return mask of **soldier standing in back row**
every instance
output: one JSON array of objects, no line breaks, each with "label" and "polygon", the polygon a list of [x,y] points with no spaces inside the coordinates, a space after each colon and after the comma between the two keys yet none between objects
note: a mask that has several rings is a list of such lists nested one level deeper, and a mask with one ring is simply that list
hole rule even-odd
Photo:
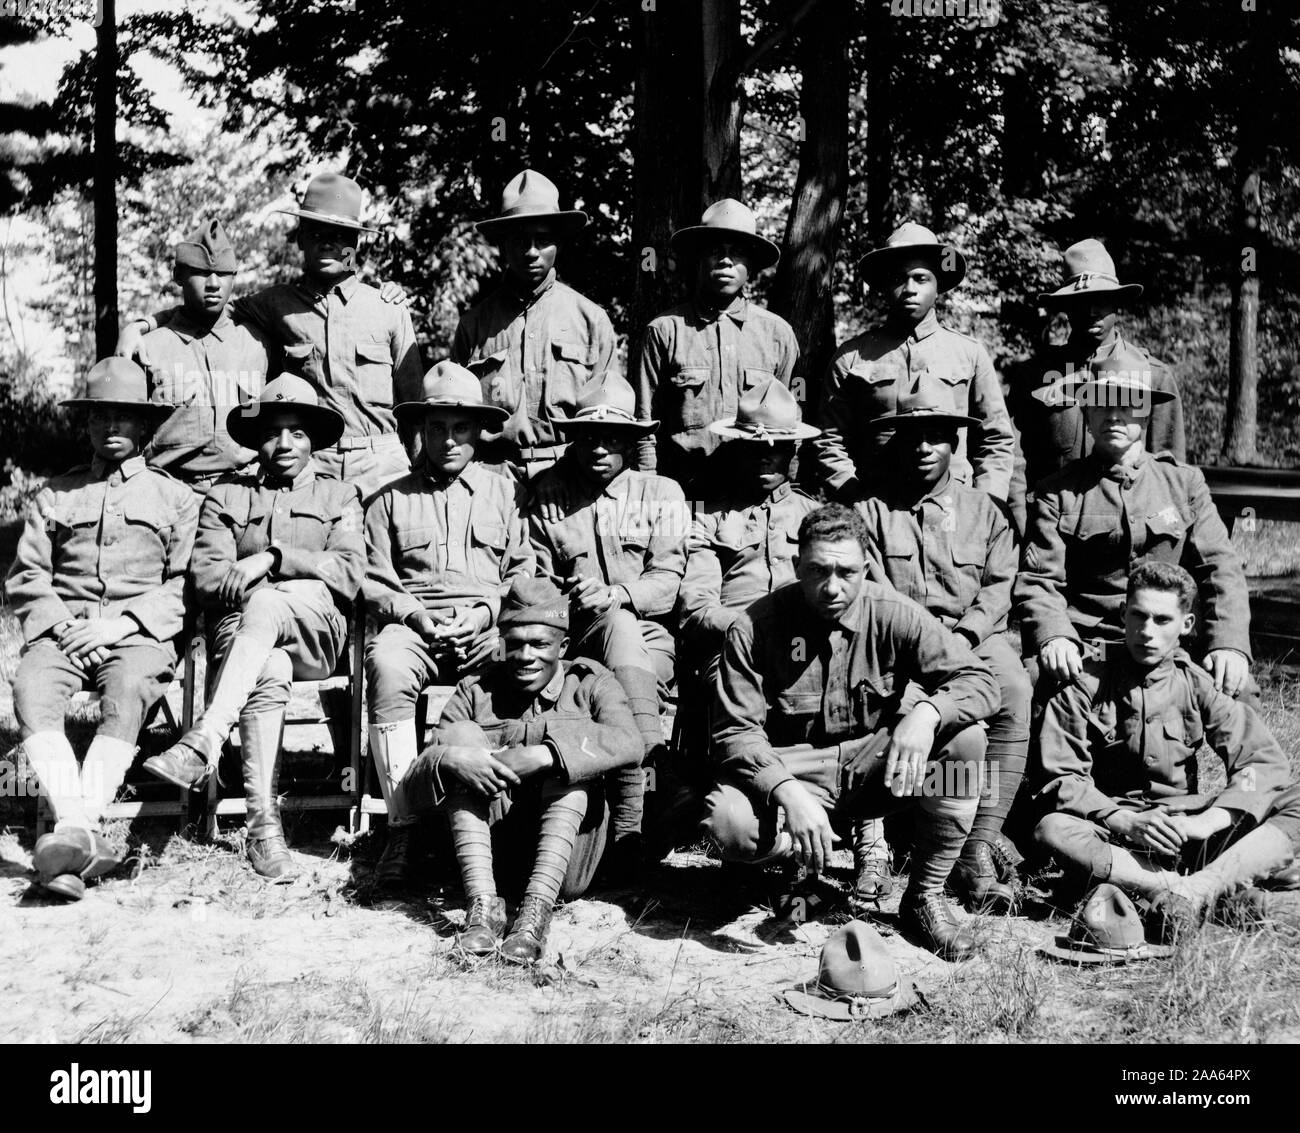
[{"label": "soldier standing in back row", "polygon": [[578,389],[612,365],[617,341],[604,309],[557,279],[555,263],[561,246],[589,223],[586,212],[560,209],[558,188],[542,174],[526,169],[504,187],[501,215],[475,225],[482,234],[499,246],[504,270],[503,282],[462,316],[452,346],[451,359],[472,371],[480,379],[485,404],[505,409],[510,416],[501,430],[485,434],[480,458],[486,463],[505,463],[526,481],[555,464],[566,443],[553,424],[576,413]]}]

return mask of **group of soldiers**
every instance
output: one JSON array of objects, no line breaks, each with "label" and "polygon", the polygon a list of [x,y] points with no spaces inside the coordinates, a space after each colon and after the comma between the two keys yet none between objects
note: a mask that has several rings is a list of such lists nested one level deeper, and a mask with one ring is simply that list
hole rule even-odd
[{"label": "group of soldiers", "polygon": [[[1169,369],[1123,337],[1116,316],[1142,289],[1120,282],[1106,248],[1089,239],[1066,250],[1062,286],[1038,300],[1069,317],[1070,338],[1009,375],[1009,396],[980,342],[939,324],[935,301],[963,281],[966,259],[919,224],[903,224],[859,269],[888,307],[884,322],[839,347],[822,384],[815,426],[803,420],[795,331],[745,295],[748,280],[780,258],[744,204],[723,199],[671,239],[691,296],[649,323],[625,381],[607,313],[556,278],[556,256],[589,219],[532,169],[505,186],[500,214],[477,225],[499,249],[503,279],[462,317],[448,357],[425,372],[401,289],[359,280],[362,188],[339,173],[314,177],[294,214],[302,278],[231,299],[237,257],[219,221],[208,221],[174,250],[181,306],[131,323],[70,405],[85,412],[92,460],[52,479],[33,503],[5,589],[25,634],[13,695],[27,758],[57,821],[32,854],[41,885],[68,900],[120,863],[102,833],[103,816],[135,758],[141,724],[172,680],[187,601],[201,608],[211,665],[203,714],[145,769],[179,787],[202,788],[237,728],[247,807],[246,857],[257,874],[278,882],[296,874],[280,823],[276,776],[292,683],[334,672],[356,602],[372,623],[364,654],[369,748],[389,816],[375,883],[402,886],[437,831],[448,832],[468,903],[460,947],[526,964],[542,957],[552,907],[603,877],[622,885],[699,828],[725,861],[783,865],[812,886],[843,837],[854,850],[854,897],[878,902],[895,884],[883,816],[911,811],[910,863],[900,922],[913,939],[950,960],[970,955],[976,939],[945,893],[986,914],[1016,907],[1026,859],[1003,827],[1014,802],[1077,893],[1107,880],[1143,899],[1162,934],[1199,922],[1224,894],[1258,883],[1294,888],[1300,802],[1285,756],[1255,711],[1245,574],[1198,470],[1185,463],[1179,393]],[[83,686],[101,692],[102,722],[81,761],[63,732],[66,703]],[[1227,764],[1226,789],[1198,795],[1196,752],[1204,740]],[[431,685],[455,686],[430,734],[417,733],[418,699]],[[498,886],[523,889],[511,926]],[[665,743],[664,707],[675,698],[677,743]]]}]

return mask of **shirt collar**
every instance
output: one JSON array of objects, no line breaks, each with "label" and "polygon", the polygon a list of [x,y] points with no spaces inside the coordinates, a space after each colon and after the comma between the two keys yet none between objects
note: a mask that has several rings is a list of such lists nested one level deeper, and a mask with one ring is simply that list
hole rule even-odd
[{"label": "shirt collar", "polygon": [[850,606],[836,619],[835,624],[840,628],[850,633],[859,633],[862,626],[864,605],[866,599],[865,582],[863,588]]},{"label": "shirt collar", "polygon": [[556,269],[553,267],[536,287],[525,293],[518,290],[508,281],[505,286],[506,292],[526,310],[543,297],[554,285],[557,281]]},{"label": "shirt collar", "polygon": [[216,320],[210,326],[195,318],[187,309],[182,308],[175,314],[167,325],[169,329],[185,342],[210,335],[221,341],[233,330],[234,324],[227,305]]},{"label": "shirt collar", "polygon": [[313,461],[309,460],[303,470],[291,481],[287,481],[282,478],[270,476],[264,471],[259,474],[259,483],[265,488],[276,491],[296,491],[312,483],[318,477]]},{"label": "shirt collar", "polygon": [[544,701],[548,704],[553,705],[557,702],[561,694],[567,672],[566,664],[562,662],[557,668],[555,673],[551,679],[537,694],[537,699]]},{"label": "shirt collar", "polygon": [[920,322],[912,326],[905,337],[912,341],[920,341],[930,336],[940,328],[935,311],[932,307]]},{"label": "shirt collar", "polygon": [[323,298],[332,292],[337,294],[345,304],[350,300],[360,286],[360,282],[355,273],[351,273],[335,284],[328,288],[322,290],[311,278],[304,273],[299,280],[299,286],[315,299]]},{"label": "shirt collar", "polygon": [[426,462],[421,465],[425,478],[436,490],[448,490],[455,484],[459,482],[472,494],[478,486],[478,477],[480,470],[475,460],[471,459],[457,475],[445,481],[440,480],[431,473]]},{"label": "shirt collar", "polygon": [[119,463],[107,461],[97,455],[93,457],[91,465],[92,475],[99,480],[107,479],[115,472],[120,472],[123,480],[128,480],[146,467],[146,462],[142,456],[137,455]]},{"label": "shirt collar", "polygon": [[1089,457],[1098,468],[1102,476],[1115,481],[1126,487],[1131,485],[1139,476],[1150,458],[1150,454],[1144,449],[1138,452],[1135,460],[1130,465],[1112,463],[1095,448],[1090,452]]},{"label": "shirt collar", "polygon": [[739,326],[743,326],[747,316],[748,302],[744,294],[738,294],[726,308],[717,310],[702,303],[696,298],[692,298],[691,304],[695,320],[702,324],[709,324],[719,320],[724,314]]},{"label": "shirt collar", "polygon": [[766,503],[773,504],[782,501],[790,495],[792,487],[788,479],[782,482],[779,486],[768,495]]}]

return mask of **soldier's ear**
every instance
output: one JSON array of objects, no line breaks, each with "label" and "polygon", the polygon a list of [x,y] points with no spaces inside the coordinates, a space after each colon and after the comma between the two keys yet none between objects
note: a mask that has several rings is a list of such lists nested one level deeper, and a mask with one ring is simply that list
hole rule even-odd
[{"label": "soldier's ear", "polygon": [[562,658],[568,654],[570,643],[570,639],[567,633],[561,639],[559,645],[559,654]]},{"label": "soldier's ear", "polygon": [[1186,637],[1190,635],[1196,622],[1196,615],[1189,611],[1183,614],[1182,626],[1180,632],[1180,637]]}]

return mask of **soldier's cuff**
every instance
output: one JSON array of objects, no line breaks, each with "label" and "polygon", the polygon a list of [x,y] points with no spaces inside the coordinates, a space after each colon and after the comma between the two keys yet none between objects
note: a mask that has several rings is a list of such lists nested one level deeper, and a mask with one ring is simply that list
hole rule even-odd
[{"label": "soldier's cuff", "polygon": [[49,598],[39,602],[29,612],[23,622],[24,641],[29,643],[49,634],[52,629],[66,621],[75,620],[73,615],[61,599]]},{"label": "soldier's cuff", "polygon": [[283,578],[291,579],[296,578],[315,577],[321,556],[319,552],[314,552],[278,543],[270,544],[268,549],[279,561],[277,566],[273,567],[273,571]]},{"label": "soldier's cuff", "polygon": [[773,764],[769,766],[760,767],[755,773],[752,780],[754,789],[763,799],[770,802],[773,793],[781,784],[796,779],[779,760],[775,760]]},{"label": "soldier's cuff", "polygon": [[918,707],[923,704],[928,705],[937,713],[939,718],[936,727],[936,731],[944,729],[955,723],[958,717],[957,707],[951,697],[942,693],[937,693],[920,698],[912,708]]}]

